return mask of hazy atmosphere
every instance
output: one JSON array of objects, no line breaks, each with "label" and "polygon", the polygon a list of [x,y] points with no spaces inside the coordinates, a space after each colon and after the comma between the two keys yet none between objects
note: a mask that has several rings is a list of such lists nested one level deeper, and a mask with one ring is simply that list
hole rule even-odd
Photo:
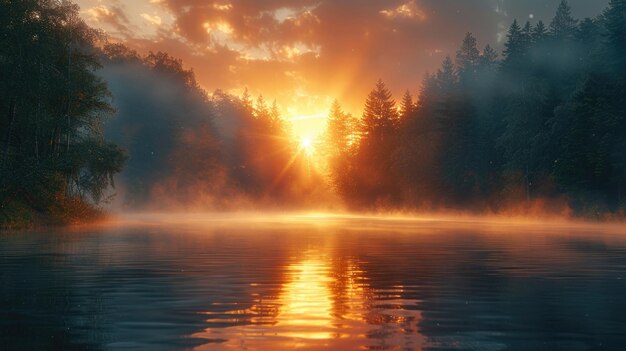
[{"label": "hazy atmosphere", "polygon": [[342,351],[359,350],[448,351],[619,351],[626,345],[626,51],[626,0],[386,0],[132,0],[0,0],[0,351],[41,350]]},{"label": "hazy atmosphere", "polygon": [[[560,0],[477,0],[461,1],[439,0],[383,1],[360,0],[350,1],[300,0],[254,1],[137,0],[131,2],[117,1],[79,0],[81,17],[90,25],[105,30],[111,37],[142,53],[164,51],[183,60],[186,68],[193,68],[200,85],[210,92],[220,89],[239,96],[246,86],[254,96],[262,94],[271,100],[276,99],[283,115],[289,119],[312,117],[296,123],[301,134],[321,130],[324,118],[334,99],[341,100],[348,112],[361,114],[363,101],[375,81],[382,77],[396,97],[408,89],[416,94],[426,71],[435,72],[446,55],[454,54],[463,35],[469,31],[479,38],[480,47],[488,44],[497,49],[503,49],[508,27],[513,20],[550,23]],[[597,17],[608,4],[608,0],[571,0],[572,14],[575,18]]]},{"label": "hazy atmosphere", "polygon": [[626,119],[624,115],[624,16],[621,2],[585,1],[383,1],[243,1],[239,2],[171,1],[103,2],[5,1],[3,46],[3,117],[2,194],[6,221],[28,222],[50,217],[52,221],[69,222],[107,212],[158,210],[282,210],[422,212],[622,219],[626,205]]}]

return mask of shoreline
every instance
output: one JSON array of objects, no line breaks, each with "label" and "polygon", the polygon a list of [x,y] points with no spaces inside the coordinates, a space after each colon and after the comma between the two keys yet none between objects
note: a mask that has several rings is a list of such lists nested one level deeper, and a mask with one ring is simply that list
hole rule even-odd
[{"label": "shoreline", "polygon": [[564,227],[592,229],[599,227],[609,228],[618,232],[626,223],[626,219],[622,217],[601,220],[582,217],[548,216],[541,217],[535,216],[484,214],[475,214],[459,212],[332,212],[306,211],[277,211],[211,211],[163,212],[155,211],[135,212],[122,214],[109,211],[102,211],[99,216],[88,220],[76,220],[68,222],[62,222],[46,216],[39,216],[37,220],[16,225],[0,225],[0,232],[24,232],[49,229],[80,228],[106,226],[132,227],[137,226],[168,225],[200,226],[207,225],[248,225],[252,224],[279,225],[339,225],[344,224],[357,225],[366,223],[375,227],[388,227],[398,229],[405,229],[423,226],[452,226],[464,225],[468,227],[500,227],[505,226],[525,228],[540,228],[544,229]]}]

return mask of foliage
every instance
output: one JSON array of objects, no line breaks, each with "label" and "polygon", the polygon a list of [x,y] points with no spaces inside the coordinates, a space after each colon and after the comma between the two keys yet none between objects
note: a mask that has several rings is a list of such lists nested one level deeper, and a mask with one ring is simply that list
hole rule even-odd
[{"label": "foliage", "polygon": [[[56,205],[79,202],[93,209],[102,199],[105,190],[112,185],[112,175],[120,170],[125,158],[121,149],[103,139],[103,123],[113,112],[106,83],[94,73],[100,67],[95,46],[101,34],[89,28],[79,17],[77,6],[70,3],[47,0],[26,0],[22,1],[2,0],[0,17],[0,138],[0,201],[3,213],[8,208],[29,207],[41,215],[51,215]],[[85,214],[81,212],[63,217],[69,221]]]},{"label": "foliage", "polygon": [[[243,201],[281,206],[308,204],[319,192],[320,175],[311,170],[308,157],[293,139],[275,101],[270,105],[262,96],[252,99],[247,89],[241,98],[219,91],[207,94],[181,60],[159,51],[141,55],[121,44],[96,45],[106,39],[79,19],[77,7],[69,2],[48,0],[0,0],[0,222],[7,226],[21,226],[45,217],[50,222],[69,222],[98,215],[98,205],[106,201],[116,173],[123,183],[128,205],[148,206],[154,203],[224,208],[241,207]],[[331,185],[348,205],[357,208],[436,207],[502,211],[513,203],[530,208],[534,202],[549,203],[564,199],[578,214],[600,216],[605,212],[622,213],[626,210],[626,0],[612,0],[602,15],[594,19],[574,20],[566,0],[562,0],[550,25],[512,22],[501,54],[488,45],[480,51],[477,38],[467,32],[454,58],[445,57],[439,70],[426,76],[415,100],[408,90],[398,104],[381,79],[367,96],[361,119],[344,112],[337,100],[330,108],[324,145]],[[118,117],[107,121],[117,111]]]},{"label": "foliage", "polygon": [[[626,161],[626,61],[626,0],[612,0],[603,14],[596,19],[577,20],[572,17],[569,5],[562,0],[550,25],[513,22],[509,29],[500,62],[496,53],[488,44],[481,53],[477,48],[477,41],[470,32],[466,34],[456,55],[456,61],[446,57],[437,73],[424,78],[417,105],[413,109],[410,94],[405,94],[398,119],[391,95],[380,81],[368,97],[361,125],[361,142],[342,157],[344,162],[351,165],[352,174],[337,173],[335,183],[357,188],[351,192],[343,191],[346,202],[354,206],[376,207],[381,204],[394,207],[438,207],[501,211],[512,203],[521,203],[530,208],[536,199],[568,199],[568,206],[579,214],[597,216],[603,212],[623,213],[625,209]],[[330,134],[333,128],[344,128],[331,124]]]}]

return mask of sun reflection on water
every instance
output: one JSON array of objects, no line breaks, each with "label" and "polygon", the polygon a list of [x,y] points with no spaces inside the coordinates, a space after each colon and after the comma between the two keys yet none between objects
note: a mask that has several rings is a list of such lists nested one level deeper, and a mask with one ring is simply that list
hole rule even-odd
[{"label": "sun reflection on water", "polygon": [[287,281],[279,298],[279,302],[282,306],[279,313],[277,327],[285,329],[284,336],[307,339],[329,339],[333,337],[332,295],[330,285],[332,281],[330,274],[330,268],[326,260],[308,258],[300,262],[290,265],[287,269]]},{"label": "sun reflection on water", "polygon": [[[410,350],[421,350],[420,346],[424,341],[419,332],[418,324],[422,314],[416,309],[417,301],[403,299],[401,285],[385,289],[374,289],[369,286],[365,271],[353,259],[333,259],[322,252],[311,250],[284,267],[283,281],[274,293],[251,293],[254,302],[249,308],[237,309],[237,304],[232,305],[232,309],[219,312],[206,312],[208,329],[191,337],[210,340],[210,343],[199,346],[194,350],[324,350],[385,349],[390,346],[411,346]],[[253,283],[250,288],[260,288],[260,284]],[[218,309],[223,309],[225,305],[217,304]],[[407,309],[407,304],[414,307]]]}]

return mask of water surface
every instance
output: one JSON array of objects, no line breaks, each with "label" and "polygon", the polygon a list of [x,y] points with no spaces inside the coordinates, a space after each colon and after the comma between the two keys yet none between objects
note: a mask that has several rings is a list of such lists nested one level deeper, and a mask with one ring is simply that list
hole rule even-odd
[{"label": "water surface", "polygon": [[626,350],[626,232],[619,226],[508,223],[483,220],[402,219],[333,216],[195,215],[170,216],[140,215],[107,226],[0,234],[0,350],[434,350]]}]

